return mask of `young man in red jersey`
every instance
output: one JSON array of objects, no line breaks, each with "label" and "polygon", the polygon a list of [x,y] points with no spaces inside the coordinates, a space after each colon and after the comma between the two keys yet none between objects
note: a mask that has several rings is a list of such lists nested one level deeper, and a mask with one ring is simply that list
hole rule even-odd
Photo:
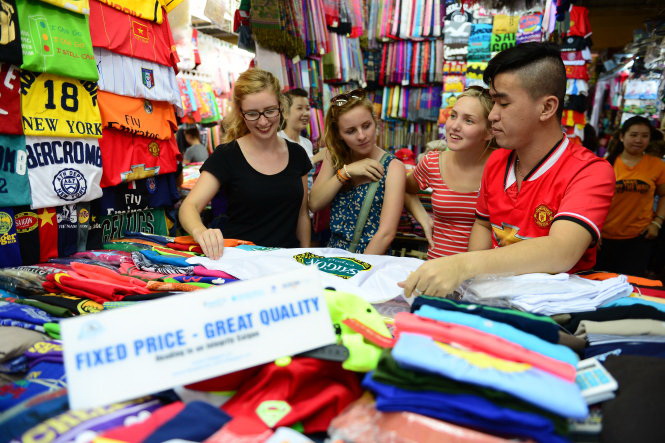
[{"label": "young man in red jersey", "polygon": [[501,52],[490,61],[484,75],[495,103],[489,117],[499,149],[492,154],[485,167],[476,212],[476,221],[472,229],[468,252],[426,262],[403,283],[405,295],[424,294],[443,297],[453,292],[463,281],[479,275],[574,272],[592,268],[595,263],[595,247],[614,192],[615,180],[611,166],[580,145],[573,143],[564,135],[560,124],[566,85],[565,69],[557,46],[547,43],[525,43]]}]

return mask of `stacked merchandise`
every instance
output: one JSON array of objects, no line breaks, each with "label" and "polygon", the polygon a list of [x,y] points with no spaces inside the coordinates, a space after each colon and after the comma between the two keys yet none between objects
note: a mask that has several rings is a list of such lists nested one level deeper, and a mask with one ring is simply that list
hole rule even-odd
[{"label": "stacked merchandise", "polygon": [[571,4],[569,10],[561,12],[565,23],[570,22],[570,27],[564,31],[561,51],[563,62],[566,68],[567,84],[562,123],[565,131],[569,138],[578,143],[582,142],[584,138],[584,130],[587,122],[586,113],[588,106],[589,74],[589,63],[591,59],[590,44],[591,29],[590,27],[587,8]]},{"label": "stacked merchandise", "polygon": [[435,298],[419,297],[412,307],[412,313],[398,313],[395,317],[396,342],[391,351],[384,351],[376,369],[365,377],[362,385],[376,395],[376,409],[383,412],[412,412],[506,438],[520,438],[556,442],[567,441],[567,418],[583,419],[588,414],[587,406],[575,382],[577,355],[570,349],[558,343],[557,325],[547,317],[504,309],[491,309]]},{"label": "stacked merchandise", "polygon": [[[225,239],[227,262],[213,262],[199,255],[202,249],[188,237],[165,237],[137,232],[126,232],[123,239],[112,240],[105,250],[79,252],[70,257],[36,265],[2,269],[0,273],[0,333],[0,372],[3,380],[0,392],[0,436],[26,441],[54,427],[54,437],[75,439],[82,434],[94,435],[129,424],[123,419],[132,413],[147,417],[151,432],[190,407],[187,426],[171,423],[170,427],[180,430],[179,438],[204,440],[232,420],[234,424],[223,432],[242,433],[253,431],[270,435],[273,428],[301,423],[306,432],[325,432],[331,419],[361,394],[357,372],[367,372],[376,366],[380,349],[365,340],[347,324],[337,329],[341,343],[348,344],[348,358],[343,363],[295,356],[290,364],[267,364],[231,375],[231,379],[216,378],[189,386],[198,391],[219,391],[222,383],[234,383],[237,393],[221,410],[208,403],[190,402],[185,405],[171,392],[83,411],[68,411],[67,386],[63,365],[59,323],[63,318],[125,307],[177,293],[196,291],[233,282],[237,278],[217,268],[221,267],[245,276],[270,274],[276,269],[301,269],[309,263],[318,263],[328,286],[346,286],[380,299],[393,298],[397,282],[422,263],[418,260],[364,256],[339,250],[309,249],[293,258],[292,250],[263,251],[242,241]],[[332,292],[325,296],[332,322],[363,326],[363,330],[390,339],[390,334],[381,317],[369,303],[351,294]],[[259,414],[257,407],[265,401],[279,400],[290,403],[289,413],[276,420]],[[358,264],[355,275],[340,274],[339,267],[326,266],[340,260]],[[107,437],[123,441],[137,430],[119,429]],[[246,267],[246,254],[257,256],[254,267]],[[167,404],[170,412],[155,412]],[[271,380],[283,380],[272,385]],[[200,437],[203,428],[208,433]]]},{"label": "stacked merchandise", "polygon": [[[224,258],[216,261],[200,256],[201,248],[188,237],[165,237],[139,232],[125,232],[123,238],[110,241],[103,250],[87,251],[38,265],[7,268],[0,271],[0,377],[0,435],[26,442],[48,431],[67,441],[94,434],[121,441],[162,441],[171,437],[197,441],[236,441],[251,434],[263,442],[277,427],[299,424],[305,433],[328,432],[331,420],[362,394],[358,373],[366,373],[363,386],[377,395],[371,411],[410,412],[412,418],[431,417],[431,430],[436,436],[447,423],[483,432],[485,441],[494,441],[488,435],[544,441],[566,441],[567,418],[584,419],[588,409],[575,383],[577,356],[564,345],[559,326],[550,317],[511,309],[422,296],[411,306],[394,300],[401,290],[396,284],[423,263],[420,259],[370,256],[332,249],[267,249],[226,238]],[[270,363],[162,393],[87,410],[69,411],[59,335],[62,318],[137,305],[154,299],[297,269],[314,263],[321,271],[322,284],[339,289],[324,295],[339,341],[349,354],[343,362],[295,355],[288,362]],[[522,282],[513,277],[466,289],[477,297],[529,307],[526,298],[531,297],[529,310],[555,312],[543,300],[559,300],[557,313],[566,313],[568,318],[556,318],[572,328],[572,321],[583,325],[587,338],[597,343],[587,348],[587,354],[610,344],[625,351],[639,349],[633,341],[641,333],[640,351],[653,353],[664,345],[658,341],[664,310],[647,306],[646,298],[620,297],[633,290],[622,275],[595,282],[596,274],[587,276],[588,283],[565,292],[563,275],[543,283],[544,276],[527,275]],[[612,327],[601,333],[627,336],[626,343],[598,343],[598,326]],[[662,288],[645,287],[652,282],[640,281],[640,291],[662,301]],[[236,394],[219,409],[219,396],[205,393],[234,390]],[[625,385],[615,399],[629,406],[633,400],[622,400],[623,393],[634,393],[633,386]],[[139,414],[148,420],[128,427],[126,417]],[[383,316],[394,317],[394,341]],[[273,415],[261,412],[277,401],[281,406]],[[619,310],[610,306],[630,304],[643,306]],[[608,427],[621,423],[617,412]],[[383,314],[368,303],[393,300],[375,305]],[[633,319],[630,325],[613,320]],[[371,433],[382,428],[371,426]]]}]

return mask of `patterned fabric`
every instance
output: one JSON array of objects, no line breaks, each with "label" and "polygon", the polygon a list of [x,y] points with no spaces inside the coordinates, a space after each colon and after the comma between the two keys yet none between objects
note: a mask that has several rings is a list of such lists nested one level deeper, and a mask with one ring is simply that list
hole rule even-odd
[{"label": "patterned fabric", "polygon": [[[356,223],[370,183],[366,183],[349,189],[343,189],[336,195],[331,204],[331,216],[330,220],[331,238],[327,247],[335,248],[348,249],[353,239]],[[368,244],[378,229],[385,191],[386,173],[380,181],[366,222],[360,238],[356,253],[363,253]],[[389,153],[383,158],[382,165],[386,171],[390,162],[397,157]]]}]

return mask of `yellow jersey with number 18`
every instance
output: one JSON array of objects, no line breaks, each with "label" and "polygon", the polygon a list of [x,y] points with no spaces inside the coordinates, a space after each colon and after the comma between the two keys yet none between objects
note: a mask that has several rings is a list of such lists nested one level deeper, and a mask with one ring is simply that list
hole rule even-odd
[{"label": "yellow jersey with number 18", "polygon": [[44,73],[22,70],[20,78],[21,82],[21,98],[22,124],[25,135],[64,137],[89,137],[100,138],[102,134],[102,124],[97,99],[98,88],[96,82],[75,79]]}]

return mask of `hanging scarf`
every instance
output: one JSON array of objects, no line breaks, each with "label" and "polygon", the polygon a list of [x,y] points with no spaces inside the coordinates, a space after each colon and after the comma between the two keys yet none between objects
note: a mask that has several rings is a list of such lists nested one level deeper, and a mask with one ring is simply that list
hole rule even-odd
[{"label": "hanging scarf", "polygon": [[263,47],[279,53],[285,54],[287,57],[292,58],[296,56],[305,57],[305,49],[303,41],[299,38],[297,28],[294,23],[290,9],[288,0],[251,0],[251,15],[250,20],[252,28],[252,32],[257,42]]}]

